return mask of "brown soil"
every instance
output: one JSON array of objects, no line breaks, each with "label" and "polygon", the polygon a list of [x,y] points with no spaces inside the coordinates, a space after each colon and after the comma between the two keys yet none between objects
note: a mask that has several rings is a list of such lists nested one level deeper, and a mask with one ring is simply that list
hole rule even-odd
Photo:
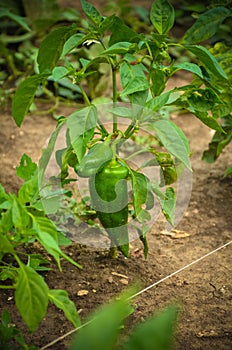
[{"label": "brown soil", "polygon": [[[114,260],[107,257],[104,253],[81,247],[77,243],[65,250],[84,267],[80,270],[62,260],[63,271],[59,272],[54,264],[54,270],[43,274],[50,288],[65,289],[80,311],[82,321],[93,310],[116,295],[126,287],[124,280],[111,272],[125,275],[130,286],[135,281],[141,282],[141,288],[149,286],[227,242],[231,240],[232,208],[231,179],[222,180],[223,171],[232,163],[231,144],[216,162],[210,165],[201,161],[201,155],[211,137],[209,129],[193,116],[187,114],[172,117],[189,139],[192,153],[193,183],[190,202],[184,216],[176,228],[185,232],[177,238],[162,234],[166,224],[162,218],[156,221],[148,235],[150,250],[146,261],[143,257],[141,243],[135,240],[131,245],[131,258],[126,259],[121,256]],[[145,292],[135,299],[136,305],[134,314],[130,319],[131,326],[173,302],[177,302],[181,307],[176,338],[176,349],[211,349],[230,350],[232,345],[231,310],[232,289],[231,278],[231,246],[228,246],[186,269]],[[9,112],[1,115],[0,147],[1,157],[0,180],[7,191],[16,192],[22,182],[15,176],[15,169],[23,153],[27,153],[36,163],[39,159],[42,149],[55,126],[55,121],[51,116],[28,115],[20,129],[16,127]],[[50,305],[47,314],[36,332],[26,337],[28,341],[40,347],[45,345],[72,329],[71,325],[65,318],[62,312]],[[14,323],[26,333],[26,329],[15,307],[12,291],[1,291],[1,309],[9,308]],[[66,338],[50,348],[55,350],[66,348],[70,338]],[[59,114],[70,115],[70,108],[60,107]],[[87,295],[79,297],[78,290],[89,290]]]}]

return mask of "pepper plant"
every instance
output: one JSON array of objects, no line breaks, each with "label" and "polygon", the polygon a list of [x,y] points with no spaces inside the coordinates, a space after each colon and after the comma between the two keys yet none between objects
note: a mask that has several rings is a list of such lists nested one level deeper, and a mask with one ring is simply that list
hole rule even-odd
[{"label": "pepper plant", "polygon": [[[30,107],[38,87],[46,84],[50,77],[57,81],[63,77],[70,78],[82,93],[84,105],[69,116],[57,117],[57,127],[51,137],[49,145],[44,152],[40,164],[42,185],[44,176],[60,132],[66,126],[66,146],[55,151],[59,172],[47,186],[51,189],[55,181],[60,181],[62,187],[75,180],[88,179],[89,199],[83,198],[86,205],[86,215],[75,216],[73,224],[85,221],[91,227],[100,228],[99,235],[106,235],[110,239],[111,255],[115,257],[118,249],[128,258],[129,252],[130,230],[135,229],[144,246],[144,255],[147,256],[148,248],[146,235],[149,229],[150,212],[158,202],[165,217],[169,223],[175,224],[175,206],[176,194],[174,186],[186,168],[191,172],[189,143],[183,132],[171,119],[171,112],[176,109],[185,109],[193,114],[209,127],[221,133],[226,133],[219,121],[220,115],[213,112],[224,107],[224,102],[220,98],[220,85],[229,86],[227,75],[211,52],[203,46],[195,44],[207,39],[208,32],[215,30],[209,24],[212,15],[217,26],[232,13],[223,7],[218,8],[194,24],[179,41],[172,37],[171,32],[175,30],[175,10],[167,0],[155,0],[151,6],[150,15],[151,29],[149,33],[139,33],[130,27],[119,17],[115,15],[104,16],[89,2],[81,0],[81,4],[87,19],[82,27],[75,24],[59,27],[49,33],[41,43],[37,59],[39,73],[28,78],[21,83],[14,97],[12,111],[16,124],[20,126]],[[111,91],[110,102],[104,104],[102,99],[97,98],[92,92],[105,73],[104,84],[111,77]],[[168,82],[179,70],[190,73],[192,78],[189,84],[168,89]],[[140,132],[144,130],[148,132],[147,140],[138,151],[135,146],[134,154],[124,156],[122,152],[130,146],[129,141],[138,144]],[[149,153],[150,157],[136,168],[131,161],[136,155]],[[172,53],[177,49],[193,58],[186,62],[179,62]],[[160,176],[151,180],[145,170],[150,167],[160,170]],[[59,210],[53,212],[53,217],[59,217]],[[73,169],[77,177],[70,179]],[[216,78],[218,83],[216,88],[214,82]],[[104,97],[110,98],[106,93]]]},{"label": "pepper plant", "polygon": [[[51,261],[49,257],[53,257],[60,271],[62,270],[61,263],[61,257],[78,268],[82,268],[79,264],[63,252],[62,248],[73,243],[61,233],[54,224],[46,215],[43,208],[39,194],[38,179],[38,167],[25,153],[21,159],[20,164],[16,169],[16,174],[25,181],[20,188],[17,195],[13,193],[6,193],[1,184],[0,187],[0,290],[10,290],[14,291],[14,299],[17,309],[31,332],[35,331],[45,316],[49,302],[63,310],[67,318],[76,328],[80,323],[79,316],[73,301],[69,299],[68,294],[65,290],[57,289],[50,289],[44,278],[43,273],[51,269],[50,265]],[[14,334],[14,329],[12,328],[0,342],[2,346],[6,345],[3,340],[8,341],[10,336]],[[40,249],[38,253],[33,252],[35,242]]]}]

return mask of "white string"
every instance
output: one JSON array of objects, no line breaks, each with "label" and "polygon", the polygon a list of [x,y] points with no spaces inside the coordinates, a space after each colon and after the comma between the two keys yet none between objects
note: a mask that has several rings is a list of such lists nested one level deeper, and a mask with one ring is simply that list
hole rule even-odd
[{"label": "white string", "polygon": [[[128,298],[128,300],[132,299],[141,294],[145,292],[164,281],[168,279],[186,269],[204,259],[220,250],[224,248],[232,243],[232,240],[210,252],[195,260],[181,268],[172,273],[156,282],[141,290]],[[46,345],[41,348],[40,349],[40,350],[44,350],[48,348],[58,342],[62,340],[68,336],[74,333],[85,326],[92,322],[94,320],[91,320],[74,329],[70,331],[58,338]]]},{"label": "white string", "polygon": [[131,299],[143,293],[157,285],[171,277],[186,269],[196,263],[197,263],[207,257],[213,254],[223,248],[227,246],[232,243],[232,241],[227,242],[229,243],[224,244],[224,245],[219,247],[212,251],[197,259],[186,265],[178,270],[163,278],[156,282],[151,285],[150,285],[142,290],[131,296],[129,299]]}]

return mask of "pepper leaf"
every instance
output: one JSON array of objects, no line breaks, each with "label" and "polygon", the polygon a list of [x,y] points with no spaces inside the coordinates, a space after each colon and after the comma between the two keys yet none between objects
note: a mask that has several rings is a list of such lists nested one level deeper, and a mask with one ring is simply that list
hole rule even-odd
[{"label": "pepper leaf", "polygon": [[48,34],[42,42],[39,49],[37,60],[39,67],[40,73],[47,72],[51,72],[55,66],[59,59],[62,53],[65,42],[78,30],[72,26],[59,27],[55,29]]},{"label": "pepper leaf", "polygon": [[206,66],[207,70],[208,70],[219,79],[227,80],[228,78],[226,74],[219,64],[216,58],[204,47],[200,45],[185,45],[186,49],[193,53],[195,55],[196,55],[199,60]]},{"label": "pepper leaf", "polygon": [[19,86],[13,98],[12,107],[12,114],[15,121],[16,125],[20,127],[32,103],[37,89],[39,85],[45,81],[48,76],[47,74],[38,74],[30,77],[23,81]]},{"label": "pepper leaf", "polygon": [[35,331],[39,324],[42,320],[46,312],[48,303],[48,287],[44,280],[32,267],[26,266],[21,262],[18,271],[18,279],[16,287],[15,296],[16,305],[22,317],[26,323],[30,331]]},{"label": "pepper leaf", "polygon": [[91,4],[84,0],[81,0],[81,2],[82,8],[86,15],[94,24],[99,26],[102,20],[102,17],[98,10]]},{"label": "pepper leaf", "polygon": [[142,205],[146,203],[148,190],[148,180],[146,176],[142,173],[130,169],[133,196],[133,203],[136,217],[139,219],[141,216],[141,211],[143,210]]},{"label": "pepper leaf", "polygon": [[59,309],[63,310],[64,313],[67,319],[72,323],[74,327],[76,327],[80,326],[80,319],[74,303],[73,301],[69,299],[68,294],[65,290],[59,290],[55,289],[53,290],[49,290],[48,295],[50,303],[51,302],[55,304]]},{"label": "pepper leaf", "polygon": [[231,15],[231,11],[230,10],[226,8],[221,6],[217,6],[217,7],[210,9],[199,16],[194,24],[186,31],[183,39],[185,43],[192,44],[198,43],[207,40],[213,36],[217,31],[220,25],[227,17]]},{"label": "pepper leaf", "polygon": [[95,175],[106,162],[111,160],[113,157],[113,152],[111,148],[112,147],[110,147],[104,143],[98,143],[93,146],[89,151],[82,159],[77,169],[77,172],[80,177],[90,177],[91,175]]},{"label": "pepper leaf", "polygon": [[155,0],[152,5],[151,11],[150,14],[150,18],[153,25],[160,35],[161,34],[165,34],[169,32],[169,31],[173,26],[175,18],[175,12],[173,6],[166,0]]},{"label": "pepper leaf", "polygon": [[67,124],[69,132],[70,140],[74,150],[79,162],[80,162],[84,155],[86,150],[86,145],[91,139],[94,133],[95,128],[97,123],[97,111],[95,105],[90,106],[82,109],[75,112],[70,115],[67,121]]},{"label": "pepper leaf", "polygon": [[190,171],[191,169],[189,158],[190,151],[189,146],[188,140],[183,132],[176,124],[169,120],[159,120],[152,123],[158,138],[166,149],[173,155],[177,158],[182,162],[183,162]]}]

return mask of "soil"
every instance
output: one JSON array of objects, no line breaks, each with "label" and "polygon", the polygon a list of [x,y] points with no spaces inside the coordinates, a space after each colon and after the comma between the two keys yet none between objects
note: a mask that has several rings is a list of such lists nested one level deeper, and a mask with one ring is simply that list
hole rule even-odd
[{"label": "soil", "polygon": [[[111,299],[134,282],[139,282],[142,289],[162,279],[228,242],[232,240],[232,199],[231,192],[232,178],[223,179],[223,173],[232,163],[232,143],[227,147],[215,163],[207,164],[201,160],[202,152],[207,147],[212,135],[211,130],[190,114],[172,115],[172,118],[175,123],[182,128],[189,140],[192,154],[191,161],[193,170],[191,195],[188,206],[182,218],[173,231],[167,230],[165,221],[162,216],[157,219],[148,234],[149,249],[148,258],[144,259],[140,240],[131,242],[131,258],[125,259],[120,253],[117,259],[110,259],[106,253],[75,244],[63,250],[84,267],[80,270],[62,259],[62,272],[60,272],[52,261],[53,270],[42,274],[50,288],[65,289],[76,305],[83,323],[87,315],[101,305]],[[175,350],[232,350],[232,299],[231,254],[232,245],[227,246],[183,270],[171,276],[134,299],[135,312],[129,319],[129,328],[172,303],[180,304],[180,309],[175,339]],[[0,143],[1,164],[0,171],[0,181],[7,191],[16,193],[22,182],[14,173],[23,153],[27,153],[33,161],[38,162],[41,152],[56,124],[55,120],[48,114],[41,115],[29,114],[19,129],[11,118],[10,106],[1,114]],[[27,343],[43,347],[72,329],[72,325],[67,321],[62,312],[50,304],[46,316],[34,334],[29,334],[14,304],[13,290],[0,290],[0,312],[6,308],[10,311],[13,323],[26,334]],[[71,337],[66,337],[48,348],[54,350],[67,349]],[[75,107],[60,105],[57,114],[68,116]],[[80,290],[88,290],[87,295],[79,296]],[[185,78],[180,76],[180,82]]]}]

